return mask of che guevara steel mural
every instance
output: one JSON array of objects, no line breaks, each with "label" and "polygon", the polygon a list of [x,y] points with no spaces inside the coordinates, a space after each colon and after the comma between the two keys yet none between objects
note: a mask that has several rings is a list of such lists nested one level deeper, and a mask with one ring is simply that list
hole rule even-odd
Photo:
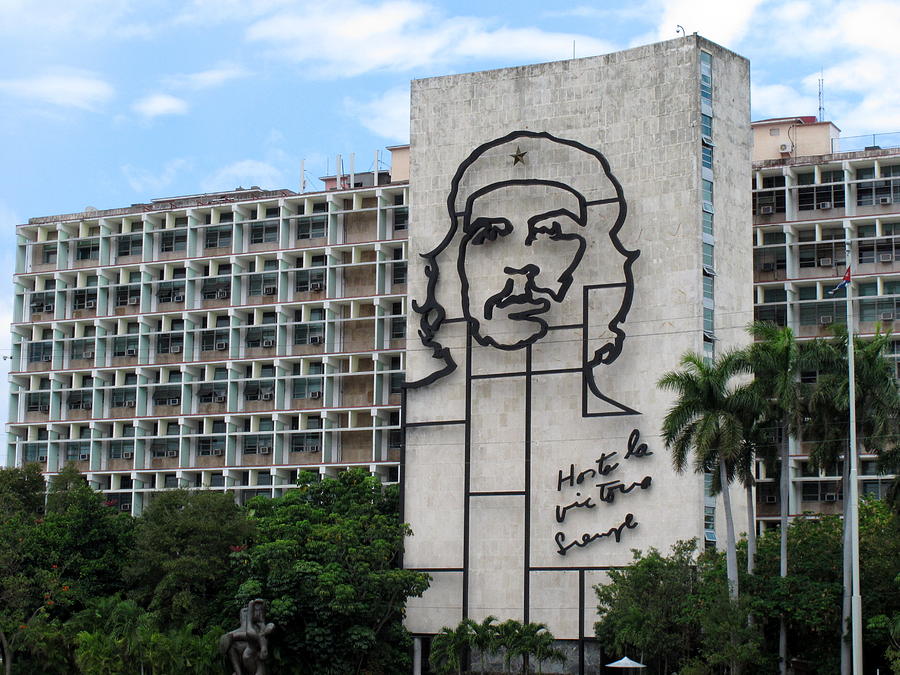
[{"label": "che guevara steel mural", "polygon": [[[465,424],[465,521],[463,575],[468,575],[470,500],[477,497],[521,495],[524,524],[525,613],[527,618],[529,572],[535,569],[530,560],[533,544],[549,546],[567,562],[578,552],[604,540],[621,540],[625,532],[638,528],[639,518],[631,511],[608,523],[602,517],[584,518],[652,488],[651,475],[617,478],[652,453],[634,428],[618,448],[602,447],[586,463],[582,452],[570,463],[564,442],[554,448],[554,476],[531,476],[534,458],[537,416],[545,408],[547,384],[580,393],[581,411],[573,411],[573,418],[617,418],[641,414],[605,383],[605,370],[620,358],[626,339],[626,321],[634,295],[633,265],[641,252],[627,248],[618,237],[628,214],[623,190],[602,153],[581,143],[542,132],[516,131],[478,146],[457,168],[447,199],[449,227],[436,247],[422,254],[426,293],[412,302],[412,324],[434,367],[426,374],[406,384],[408,390],[440,386],[449,376],[464,373],[466,419],[448,421],[416,421],[420,425]],[[522,489],[473,490],[470,479],[480,460],[473,451],[476,438],[502,439],[506,431],[521,441]],[[523,415],[505,415],[501,404],[478,393],[488,381],[499,382],[523,409]],[[555,507],[547,513],[533,514],[532,495],[536,483],[555,492]],[[540,516],[556,525],[552,535],[532,543],[531,519]],[[492,367],[492,361],[520,364],[514,368]],[[459,335],[461,325],[464,333],[462,346],[446,334]],[[497,412],[485,423],[485,411]]]}]

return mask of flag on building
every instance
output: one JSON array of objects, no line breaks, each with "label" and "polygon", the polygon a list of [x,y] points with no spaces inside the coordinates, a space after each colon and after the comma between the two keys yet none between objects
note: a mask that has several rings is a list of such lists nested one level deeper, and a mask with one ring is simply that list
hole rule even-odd
[{"label": "flag on building", "polygon": [[838,291],[846,287],[850,284],[851,280],[851,271],[850,267],[848,267],[840,283],[833,289],[827,292],[829,295],[833,295]]}]

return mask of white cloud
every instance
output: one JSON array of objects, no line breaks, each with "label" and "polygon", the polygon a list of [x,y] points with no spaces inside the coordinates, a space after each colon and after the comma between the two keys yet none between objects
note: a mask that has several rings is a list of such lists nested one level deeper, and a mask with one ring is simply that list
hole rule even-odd
[{"label": "white cloud", "polygon": [[315,74],[347,77],[377,70],[407,71],[412,69],[474,58],[497,58],[522,62],[569,58],[573,39],[577,42],[580,54],[608,53],[613,47],[609,43],[585,35],[549,32],[536,28],[494,27],[484,19],[469,17],[444,17],[426,3],[406,0],[389,0],[376,5],[362,4],[352,1],[342,4],[338,21],[329,5],[313,5],[283,11],[255,22],[247,29],[247,39],[264,44],[280,57],[312,66]]},{"label": "white cloud", "polygon": [[141,194],[144,199],[151,197],[159,197],[166,188],[171,185],[179,171],[188,167],[190,162],[183,158],[176,158],[166,163],[160,171],[153,171],[133,166],[129,164],[123,165],[121,169],[132,189]]},{"label": "white cloud", "polygon": [[218,87],[232,80],[248,76],[250,72],[241,66],[233,65],[224,65],[219,67],[189,74],[174,75],[166,78],[165,83],[171,87],[200,90]]},{"label": "white cloud", "polygon": [[[0,433],[5,433],[8,411],[9,385],[6,373],[11,363],[7,358],[11,355],[11,335],[10,326],[13,314],[13,303],[14,297],[11,292],[0,293],[0,355],[6,360],[0,360],[5,367],[2,369],[3,375],[0,379],[0,401],[5,405],[0,405]],[[4,203],[0,201],[0,232],[4,233],[4,241],[0,241],[4,253],[0,254],[0,264],[6,270],[15,270],[15,255],[14,238],[15,226],[22,223],[16,213]],[[0,453],[1,458],[6,453]]]},{"label": "white cloud", "polygon": [[695,32],[717,43],[731,47],[742,38],[748,29],[754,13],[763,0],[732,0],[726,3],[719,0],[671,0],[665,4],[663,14],[658,24],[657,35],[659,39],[671,39],[676,37],[676,26],[681,25],[688,34]]},{"label": "white cloud", "polygon": [[410,94],[408,85],[388,90],[381,95],[365,102],[349,99],[345,100],[345,109],[357,117],[359,122],[373,133],[397,142],[409,142]]},{"label": "white cloud", "polygon": [[0,36],[6,39],[28,43],[36,39],[48,47],[59,47],[62,41],[73,39],[82,42],[97,39],[123,40],[145,37],[154,32],[149,24],[133,18],[133,14],[144,7],[144,3],[133,0],[42,0],[38,5],[32,0],[0,0]]},{"label": "white cloud", "polygon": [[114,90],[111,85],[97,76],[87,72],[64,69],[60,69],[30,78],[24,78],[0,80],[0,93],[27,100],[64,107],[71,107],[94,111],[114,97]]},{"label": "white cloud", "polygon": [[137,101],[132,107],[139,114],[147,118],[152,118],[165,115],[178,115],[187,113],[188,109],[188,104],[184,100],[168,94],[154,94],[145,97]]},{"label": "white cloud", "polygon": [[770,117],[779,117],[807,115],[816,115],[818,104],[816,97],[802,94],[788,85],[777,84],[773,85],[752,85],[751,90],[751,100],[755,119],[762,119]]},{"label": "white cloud", "polygon": [[277,189],[283,186],[284,182],[282,171],[272,165],[262,161],[251,159],[244,159],[232,163],[222,168],[201,182],[201,189],[208,192],[231,190],[239,186],[246,188],[256,185],[266,189]]}]

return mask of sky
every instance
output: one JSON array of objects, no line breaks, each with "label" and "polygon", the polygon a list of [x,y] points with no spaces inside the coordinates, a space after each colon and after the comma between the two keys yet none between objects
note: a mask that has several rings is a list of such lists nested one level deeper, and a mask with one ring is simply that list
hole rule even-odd
[{"label": "sky", "polygon": [[[334,3],[281,0],[0,0],[0,245],[0,265],[12,272],[15,225],[35,216],[119,207],[155,198],[254,186],[299,189],[301,161],[305,160],[309,190],[322,187],[316,178],[334,170],[335,154],[355,155],[357,172],[371,169],[376,148],[408,142],[409,79],[572,58],[590,56],[675,37],[678,28],[697,33],[751,59],[752,118],[817,114],[818,77],[824,77],[826,117],[841,127],[843,136],[900,130],[900,90],[895,79],[900,67],[900,0],[650,0],[575,2],[561,10],[555,3],[400,0]],[[0,295],[0,327],[9,322],[12,291]],[[9,336],[1,330],[0,354],[9,354]],[[0,376],[0,401],[5,397],[5,377]]]}]

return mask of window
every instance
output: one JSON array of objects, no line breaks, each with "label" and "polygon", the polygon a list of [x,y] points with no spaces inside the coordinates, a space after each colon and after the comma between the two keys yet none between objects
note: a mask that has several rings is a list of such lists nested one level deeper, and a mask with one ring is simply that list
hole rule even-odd
[{"label": "window", "polygon": [[119,257],[135,255],[141,255],[143,243],[143,235],[139,234],[135,235],[125,236],[118,238],[117,247],[117,254]]},{"label": "window", "polygon": [[710,145],[702,144],[702,167],[712,170],[713,166],[713,149]]},{"label": "window", "polygon": [[391,319],[390,324],[390,339],[402,339],[406,337],[406,317],[396,317]]},{"label": "window", "polygon": [[269,243],[278,241],[278,233],[279,225],[277,221],[269,221],[261,223],[257,223],[251,226],[250,231],[250,244]]},{"label": "window", "polygon": [[51,361],[53,350],[53,345],[52,341],[46,341],[44,342],[34,342],[29,345],[28,352],[28,358],[29,362],[47,362]]},{"label": "window", "polygon": [[702,263],[704,267],[714,268],[714,248],[713,244],[707,243],[702,243]]},{"label": "window", "polygon": [[715,330],[714,310],[710,308],[704,308],[703,315],[703,327],[704,333],[714,334]]},{"label": "window", "polygon": [[[399,206],[393,210],[394,231],[399,231],[406,230],[408,226],[408,207],[403,206]],[[397,196],[397,200],[402,200],[402,196]]]},{"label": "window", "polygon": [[57,262],[58,254],[57,244],[45,244],[42,249],[42,260],[43,264],[54,264]]},{"label": "window", "polygon": [[169,231],[161,233],[160,246],[160,252],[167,252],[182,251],[186,250],[187,240],[187,233],[183,231]]},{"label": "window", "polygon": [[246,334],[245,343],[248,348],[256,348],[260,347],[271,348],[275,347],[276,337],[276,328],[274,327],[251,327],[246,330]]},{"label": "window", "polygon": [[395,357],[391,357],[390,364],[390,370],[393,371],[390,375],[390,393],[393,394],[400,393],[405,379],[404,373],[401,368],[401,358],[397,356]]},{"label": "window", "polygon": [[76,290],[73,294],[73,310],[80,310],[88,308],[92,309],[96,307],[97,297],[97,290]]},{"label": "window", "polygon": [[311,398],[320,398],[323,390],[323,378],[319,377],[293,377],[292,398],[298,399]]},{"label": "window", "polygon": [[712,134],[713,130],[712,126],[713,124],[713,120],[711,116],[703,114],[701,114],[701,135],[705,138],[712,138]]},{"label": "window", "polygon": [[392,285],[405,284],[407,281],[407,265],[405,261],[402,261],[403,254],[402,249],[398,248],[393,250],[393,260],[395,261],[392,266]]},{"label": "window", "polygon": [[198,440],[198,455],[202,456],[217,455],[223,455],[225,450],[225,438],[207,437],[203,437]]},{"label": "window", "polygon": [[703,295],[704,299],[714,300],[714,277],[707,275],[703,275]]},{"label": "window", "polygon": [[117,357],[128,356],[136,356],[138,350],[139,338],[136,336],[120,337],[113,338],[113,356]]},{"label": "window", "polygon": [[[327,216],[322,215],[318,216],[311,216],[301,217],[297,219],[297,238],[302,240],[305,239],[311,239],[324,237],[326,233],[327,223]],[[327,208],[326,204],[321,205]],[[320,206],[317,203],[316,207]]]},{"label": "window", "polygon": [[176,334],[164,334],[157,336],[157,345],[156,352],[159,354],[180,353],[183,349],[184,337],[182,333]]},{"label": "window", "polygon": [[703,179],[702,182],[702,199],[704,203],[705,208],[707,204],[712,205],[713,203],[713,185],[712,181],[707,180]]},{"label": "window", "polygon": [[82,339],[72,341],[71,346],[71,358],[75,359],[92,358],[95,351],[95,341],[92,339]]},{"label": "window", "polygon": [[712,58],[709,53],[700,51],[700,92],[701,100],[712,104]]},{"label": "window", "polygon": [[111,407],[115,408],[124,407],[134,407],[136,399],[136,389],[132,388],[115,388],[112,390]]},{"label": "window", "polygon": [[[303,323],[295,325],[294,330],[294,344],[298,345],[307,344],[317,344],[323,342],[324,338],[325,327],[323,317],[317,319],[311,316],[311,321],[308,323]],[[319,310],[324,314],[324,310]]]},{"label": "window", "polygon": [[183,302],[185,297],[185,281],[162,281],[157,283],[157,298],[160,303],[177,302]]},{"label": "window", "polygon": [[298,270],[295,274],[295,292],[321,291],[325,286],[325,270]]},{"label": "window", "polygon": [[109,442],[108,457],[111,459],[122,459],[125,452],[134,453],[134,440],[115,440]]},{"label": "window", "polygon": [[95,260],[99,259],[99,242],[96,240],[92,240],[88,241],[79,241],[76,247],[76,260]]},{"label": "window", "polygon": [[138,305],[140,300],[141,290],[139,285],[137,286],[127,285],[129,286],[120,286],[115,288],[115,302],[116,306]]},{"label": "window", "polygon": [[321,451],[321,435],[317,433],[307,433],[292,434],[291,438],[291,443],[290,452],[296,452],[314,453]]},{"label": "window", "polygon": [[29,393],[26,398],[26,408],[27,412],[49,412],[50,404],[50,396],[49,392],[44,392],[42,393]]},{"label": "window", "polygon": [[222,330],[204,331],[201,335],[201,351],[227,351],[229,340],[229,329]]},{"label": "window", "polygon": [[208,227],[205,233],[204,244],[205,248],[226,248],[231,247],[232,239],[232,230],[231,226]]},{"label": "window", "polygon": [[277,273],[262,273],[260,274],[254,274],[249,276],[249,282],[248,295],[253,296],[277,296]]}]

